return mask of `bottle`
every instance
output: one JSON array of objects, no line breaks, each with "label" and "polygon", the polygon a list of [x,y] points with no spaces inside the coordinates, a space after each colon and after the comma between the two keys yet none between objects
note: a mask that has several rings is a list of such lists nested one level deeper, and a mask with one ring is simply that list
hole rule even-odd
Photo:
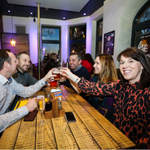
[{"label": "bottle", "polygon": [[66,66],[68,69],[69,65],[68,59],[67,58]]},{"label": "bottle", "polygon": [[48,102],[46,102],[45,107],[45,111],[50,111],[52,108],[52,102],[50,100],[50,94],[47,95]]},{"label": "bottle", "polygon": [[57,87],[57,92],[54,93],[54,97],[58,99],[58,109],[62,109],[62,102],[61,104],[62,97],[62,93],[61,88],[59,83]]}]

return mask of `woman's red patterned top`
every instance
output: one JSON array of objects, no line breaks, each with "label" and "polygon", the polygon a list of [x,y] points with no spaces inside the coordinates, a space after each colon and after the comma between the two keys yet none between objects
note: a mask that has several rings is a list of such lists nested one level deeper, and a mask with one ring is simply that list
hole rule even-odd
[{"label": "woman's red patterned top", "polygon": [[124,134],[137,145],[138,148],[149,148],[150,150],[150,87],[142,89],[138,89],[138,82],[134,84],[126,83],[126,87],[123,87],[120,80],[107,84],[99,84],[87,81],[88,80],[82,79],[78,82],[79,89],[80,88],[84,92],[92,95],[101,96],[114,96],[113,109],[113,124]]}]

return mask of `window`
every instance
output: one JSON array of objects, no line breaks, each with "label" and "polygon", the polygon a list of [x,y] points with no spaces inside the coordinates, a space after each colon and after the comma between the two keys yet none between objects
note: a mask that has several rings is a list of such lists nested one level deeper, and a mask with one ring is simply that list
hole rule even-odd
[{"label": "window", "polygon": [[150,1],[148,1],[148,3],[147,1],[139,11],[135,17],[133,22],[132,37],[131,46],[137,47],[138,48],[145,52],[147,55],[148,56],[150,57]]},{"label": "window", "polygon": [[103,27],[103,19],[101,19],[97,21],[97,26],[96,33],[97,31],[96,38],[96,54],[95,52],[96,56],[95,57],[100,54],[102,53],[102,41]]},{"label": "window", "polygon": [[61,48],[60,43],[61,43],[60,36],[61,38],[60,33],[60,27],[52,27],[42,26],[42,46],[45,57],[49,56],[49,54],[54,53],[56,53],[58,57],[58,59],[59,61],[61,56],[59,55],[61,54],[60,51],[60,46]]},{"label": "window", "polygon": [[79,25],[81,26],[76,26],[70,27],[70,50],[69,54],[73,52],[74,54],[74,52],[78,52],[83,56],[85,54],[86,50],[86,25]]}]

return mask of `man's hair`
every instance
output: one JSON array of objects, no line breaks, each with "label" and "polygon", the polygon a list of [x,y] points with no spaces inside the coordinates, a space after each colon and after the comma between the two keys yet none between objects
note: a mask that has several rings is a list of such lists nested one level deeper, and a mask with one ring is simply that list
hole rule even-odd
[{"label": "man's hair", "polygon": [[25,54],[29,56],[24,50],[23,52],[19,52],[16,56],[17,59],[20,59],[21,55],[24,54]]},{"label": "man's hair", "polygon": [[70,56],[73,55],[77,55],[78,59],[78,60],[82,60],[82,57],[80,53],[76,52],[75,53],[71,53]]},{"label": "man's hair", "polygon": [[4,50],[0,50],[0,70],[2,70],[4,62],[7,61],[10,65],[11,63],[11,58],[9,56],[8,52],[12,52],[8,49],[2,49]]}]

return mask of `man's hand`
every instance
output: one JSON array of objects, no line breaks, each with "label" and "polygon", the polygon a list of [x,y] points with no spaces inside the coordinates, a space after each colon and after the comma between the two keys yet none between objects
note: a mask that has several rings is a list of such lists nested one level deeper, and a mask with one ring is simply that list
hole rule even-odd
[{"label": "man's hand", "polygon": [[29,97],[29,99],[25,106],[27,107],[28,111],[29,112],[33,111],[37,106],[37,104],[35,100],[37,99],[35,98],[30,99]]},{"label": "man's hand", "polygon": [[52,69],[44,76],[43,80],[46,82],[48,79],[53,78],[57,75],[53,75],[52,73],[54,69]]}]

